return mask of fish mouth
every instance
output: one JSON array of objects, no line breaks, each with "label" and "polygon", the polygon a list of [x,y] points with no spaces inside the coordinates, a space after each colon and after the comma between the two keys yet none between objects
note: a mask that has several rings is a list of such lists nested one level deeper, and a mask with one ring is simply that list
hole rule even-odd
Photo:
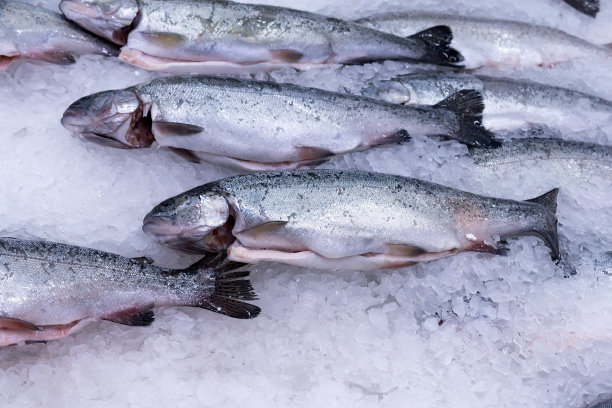
[{"label": "fish mouth", "polygon": [[222,225],[216,228],[207,227],[205,232],[200,226],[188,227],[175,224],[171,217],[157,216],[151,216],[147,215],[143,221],[142,230],[148,235],[155,239],[160,245],[189,254],[201,254],[224,251],[232,244],[235,239],[232,233],[234,222],[233,217],[229,217],[228,221]]},{"label": "fish mouth", "polygon": [[211,248],[205,243],[207,234],[197,233],[196,228],[188,229],[174,224],[171,219],[157,216],[155,217],[146,217],[143,222],[142,231],[153,238],[161,245],[189,254],[200,254],[211,251]]}]

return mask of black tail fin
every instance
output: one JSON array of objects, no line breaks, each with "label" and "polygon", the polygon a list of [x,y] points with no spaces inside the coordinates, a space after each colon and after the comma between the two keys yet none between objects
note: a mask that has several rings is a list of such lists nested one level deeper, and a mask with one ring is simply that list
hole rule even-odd
[{"label": "black tail fin", "polygon": [[214,287],[207,287],[197,305],[189,305],[199,307],[229,316],[234,318],[245,319],[253,318],[260,314],[261,310],[259,307],[241,301],[244,300],[256,300],[257,297],[249,280],[243,279],[249,276],[250,272],[246,271],[235,271],[245,265],[237,262],[227,261],[225,253],[209,253],[197,262],[184,270],[185,273],[198,274],[204,269],[208,271],[212,268]]},{"label": "black tail fin", "polygon": [[421,40],[425,45],[427,54],[424,56],[424,60],[441,65],[454,65],[464,60],[464,58],[460,52],[450,46],[453,37],[451,30],[448,26],[441,25],[426,29],[408,37],[409,38]]},{"label": "black tail fin", "polygon": [[496,148],[501,146],[500,142],[494,138],[493,134],[482,126],[482,118],[484,107],[484,101],[481,93],[475,90],[461,90],[435,105],[435,107],[452,111],[456,116],[459,123],[459,130],[454,134],[449,136],[469,146],[476,147]]},{"label": "black tail fin", "polygon": [[595,17],[600,10],[599,0],[563,0],[568,4],[577,10],[591,17]]},{"label": "black tail fin", "polygon": [[541,228],[536,231],[533,231],[534,234],[542,238],[550,249],[553,260],[560,260],[559,241],[557,229],[557,219],[556,215],[557,203],[557,198],[559,191],[558,187],[552,190],[538,197],[525,201],[542,205],[545,209],[546,220],[546,224]]}]

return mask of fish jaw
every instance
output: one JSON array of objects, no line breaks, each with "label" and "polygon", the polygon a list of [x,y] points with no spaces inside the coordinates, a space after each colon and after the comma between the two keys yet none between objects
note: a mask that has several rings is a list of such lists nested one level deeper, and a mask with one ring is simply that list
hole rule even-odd
[{"label": "fish jaw", "polygon": [[163,245],[188,253],[194,253],[199,254],[214,251],[225,250],[233,240],[231,231],[234,225],[234,220],[231,214],[230,207],[226,199],[220,194],[213,192],[209,192],[201,194],[188,192],[169,199],[156,206],[143,220],[143,231]]},{"label": "fish jaw", "polygon": [[73,21],[82,27],[108,40],[120,45],[124,45],[127,41],[127,36],[132,25],[137,17],[139,9],[138,4],[136,0],[62,0],[59,7],[66,18]]},{"label": "fish jaw", "polygon": [[72,133],[103,145],[122,148],[135,148],[148,147],[153,143],[154,139],[148,117],[148,106],[140,101],[136,93],[130,90],[120,91],[106,91],[84,97],[75,102],[65,111],[61,120],[62,125]]}]

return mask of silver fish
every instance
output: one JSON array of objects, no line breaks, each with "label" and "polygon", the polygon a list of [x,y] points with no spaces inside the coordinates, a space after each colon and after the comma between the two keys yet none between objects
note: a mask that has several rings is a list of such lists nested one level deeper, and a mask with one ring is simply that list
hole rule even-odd
[{"label": "silver fish", "polygon": [[11,63],[20,58],[37,59],[59,64],[69,64],[75,62],[75,57],[86,54],[98,54],[108,56],[114,56],[119,53],[115,46],[94,36],[68,21],[60,14],[43,8],[16,1],[0,0],[0,70],[6,69]]},{"label": "silver fish", "polygon": [[476,172],[480,174],[487,173],[497,178],[510,173],[522,173],[520,169],[527,169],[530,173],[535,165],[546,163],[555,167],[554,176],[561,183],[565,180],[579,180],[585,177],[599,176],[612,184],[612,146],[558,139],[540,138],[526,138],[504,141],[499,149],[472,149],[470,153],[476,168]]},{"label": "silver fish", "polygon": [[391,103],[432,105],[459,91],[466,89],[473,89],[482,93],[485,107],[483,117],[484,125],[493,129],[511,129],[529,124],[538,123],[556,127],[566,127],[576,131],[605,123],[612,124],[612,102],[605,99],[570,89],[542,84],[533,81],[454,73],[447,74],[413,74],[403,75],[387,80],[377,82],[363,90],[363,95],[384,100]]},{"label": "silver fish", "polygon": [[61,0],[60,8],[66,17],[87,29],[123,46],[119,59],[148,70],[159,70],[177,73],[221,74],[268,71],[287,66],[302,69],[322,64],[339,63],[358,63],[382,60],[413,60],[445,65],[459,63],[463,57],[449,45],[453,37],[448,27],[427,27],[404,38],[384,33],[334,18],[280,7],[237,3],[219,0]]},{"label": "silver fish", "polygon": [[362,150],[378,145],[408,140],[409,134],[434,136],[444,135],[470,145],[488,147],[497,145],[491,134],[480,125],[482,106],[481,96],[476,91],[462,91],[433,106],[419,106],[407,107],[366,98],[288,84],[201,76],[178,76],[160,78],[148,83],[123,90],[103,92],[85,97],[72,104],[63,115],[62,124],[72,132],[100,143],[118,147],[148,147],[155,141],[161,146],[170,148],[194,161],[203,161],[251,170],[276,169],[289,169],[344,153]]},{"label": "silver fish", "polygon": [[199,307],[237,318],[253,318],[259,314],[260,308],[238,300],[251,300],[255,298],[250,282],[239,278],[248,276],[248,272],[229,272],[239,264],[226,262],[223,255],[209,255],[187,269],[175,270],[158,267],[140,259],[131,259],[92,249],[50,242],[0,238],[0,346],[26,341],[42,341],[59,338],[69,334],[82,322],[93,319],[102,319],[133,326],[146,326],[152,324],[154,317],[152,308],[162,306],[188,306]]},{"label": "silver fish", "polygon": [[503,65],[514,66],[524,66],[551,65],[572,59],[593,56],[612,57],[612,50],[608,47],[594,44],[554,28],[507,20],[418,12],[380,14],[355,21],[365,26],[400,36],[410,35],[426,27],[443,24],[451,28],[453,35],[453,45],[464,55],[466,68]]},{"label": "silver fish", "polygon": [[599,0],[562,0],[566,3],[578,11],[591,17],[596,17],[596,16],[600,10]]},{"label": "silver fish", "polygon": [[464,251],[473,251],[502,254],[506,249],[499,239],[524,235],[536,235],[549,245],[553,259],[559,258],[556,212],[557,189],[531,200],[517,201],[480,196],[427,182],[388,174],[323,170],[261,173],[232,177],[204,185],[169,199],[156,206],[144,219],[143,230],[162,244],[185,252],[227,251],[229,259],[250,263],[269,261],[325,269],[350,269],[369,270],[401,267],[445,257]]}]

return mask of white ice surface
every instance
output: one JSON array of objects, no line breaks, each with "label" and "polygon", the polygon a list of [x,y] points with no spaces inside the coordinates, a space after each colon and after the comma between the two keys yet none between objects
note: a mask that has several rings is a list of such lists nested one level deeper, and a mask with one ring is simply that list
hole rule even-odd
[{"label": "white ice surface", "polygon": [[[263,314],[251,321],[235,320],[194,308],[159,309],[152,327],[134,328],[106,322],[91,323],[83,332],[57,342],[0,349],[0,406],[24,407],[271,407],[282,406],[303,407],[583,407],[612,396],[612,276],[593,269],[593,254],[612,249],[612,192],[609,179],[589,178],[577,181],[557,174],[546,166],[520,169],[495,181],[471,178],[469,158],[455,159],[467,149],[452,142],[418,139],[405,145],[377,149],[332,160],[326,167],[374,170],[424,178],[470,191],[525,200],[559,184],[559,229],[568,260],[578,265],[578,274],[568,277],[550,262],[547,249],[535,238],[513,240],[506,258],[470,253],[397,271],[336,273],[263,264],[252,268],[252,278]],[[41,238],[109,250],[127,256],[150,256],[165,266],[183,266],[194,260],[158,247],[140,231],[142,217],[162,199],[231,173],[211,166],[190,164],[170,153],[157,150],[116,150],[82,142],[63,129],[58,120],[69,103],[88,93],[140,83],[156,76],[109,59],[88,56],[69,67],[19,62],[0,76],[0,231],[1,235]],[[612,42],[612,7],[606,0],[596,21],[577,13],[559,0],[515,1],[422,0],[409,2],[413,8],[516,19],[559,27],[598,43]],[[611,60],[579,60],[547,69],[486,71],[575,88],[612,99]],[[270,75],[274,79],[353,93],[366,82],[410,71],[405,64],[387,62],[379,65],[314,70],[299,74],[289,70]],[[353,0],[317,0],[306,3],[293,0],[268,0],[269,4],[291,6],[347,18],[400,9],[406,1]],[[595,130],[570,137],[609,143],[612,137]],[[44,6],[56,9],[57,1],[47,0]]]}]

